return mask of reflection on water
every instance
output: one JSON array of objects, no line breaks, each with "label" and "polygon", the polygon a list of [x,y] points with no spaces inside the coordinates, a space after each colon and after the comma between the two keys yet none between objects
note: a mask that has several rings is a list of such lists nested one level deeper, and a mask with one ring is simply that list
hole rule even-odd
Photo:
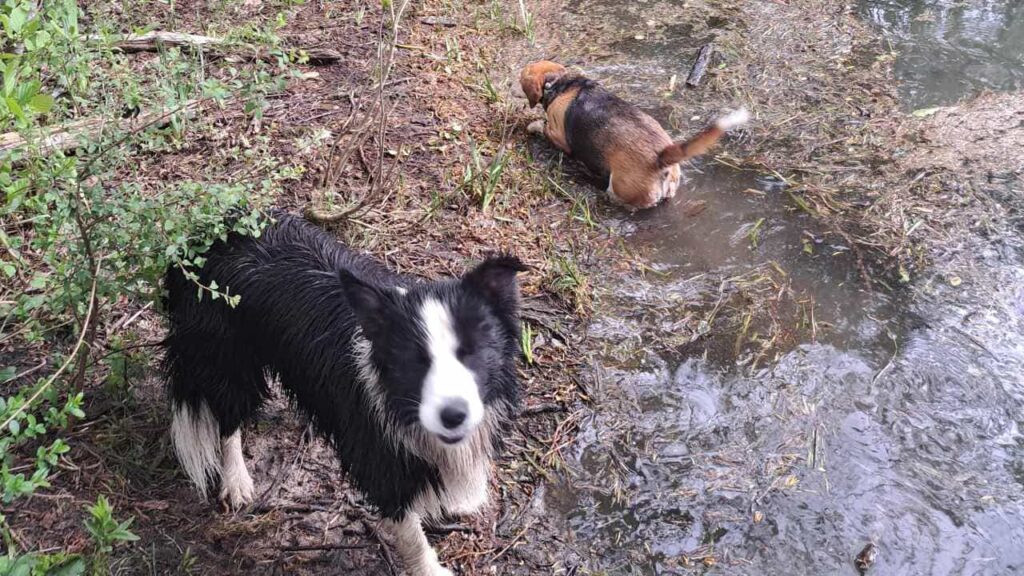
[{"label": "reflection on water", "polygon": [[1024,90],[1024,2],[1016,0],[858,0],[863,16],[881,28],[899,53],[895,68],[896,73],[902,84],[907,105],[915,108],[949,104],[984,89],[1003,90]]},{"label": "reflection on water", "polygon": [[619,368],[608,362],[602,369],[596,411],[576,452],[577,475],[553,492],[552,504],[567,514],[574,538],[591,546],[592,566],[620,574],[674,574],[711,553],[729,574],[856,574],[852,559],[868,541],[878,544],[877,574],[1014,574],[1024,567],[1024,386],[1024,320],[1015,308],[1024,296],[1024,267],[1001,270],[988,279],[971,278],[973,296],[945,288],[891,319],[901,324],[883,358],[863,347],[845,348],[822,343],[801,345],[771,367],[750,376],[713,368],[702,360],[647,357],[641,367]]}]

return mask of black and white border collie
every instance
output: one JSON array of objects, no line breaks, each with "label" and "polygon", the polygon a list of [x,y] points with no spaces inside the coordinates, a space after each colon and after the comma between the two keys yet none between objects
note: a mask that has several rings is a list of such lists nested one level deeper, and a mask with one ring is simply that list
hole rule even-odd
[{"label": "black and white border collie", "polygon": [[418,576],[450,575],[428,543],[421,526],[422,517],[472,513],[487,502],[492,459],[519,405],[516,359],[519,353],[518,288],[515,275],[525,268],[514,256],[491,257],[459,279],[425,283],[391,272],[373,260],[352,252],[315,226],[295,216],[280,214],[258,239],[233,234],[209,250],[198,280],[241,297],[235,308],[221,299],[197,298],[197,285],[175,268],[166,275],[166,307],[170,322],[165,361],[173,413],[171,436],[182,467],[204,496],[219,476],[221,502],[236,509],[253,501],[254,485],[243,459],[240,426],[252,417],[269,393],[267,378],[273,376],[337,451],[343,469],[382,515],[409,572]]}]

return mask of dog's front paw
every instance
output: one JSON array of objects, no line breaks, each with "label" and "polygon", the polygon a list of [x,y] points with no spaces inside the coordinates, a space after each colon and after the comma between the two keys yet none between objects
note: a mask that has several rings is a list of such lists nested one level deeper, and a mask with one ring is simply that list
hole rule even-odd
[{"label": "dog's front paw", "polygon": [[228,510],[237,510],[242,508],[251,503],[254,498],[254,484],[248,472],[244,469],[233,471],[233,474],[226,474],[222,480],[222,484],[219,499],[223,507]]},{"label": "dog's front paw", "polygon": [[533,134],[539,134],[543,135],[545,132],[545,120],[541,119],[542,120],[537,120],[531,123],[527,126],[527,132]]}]

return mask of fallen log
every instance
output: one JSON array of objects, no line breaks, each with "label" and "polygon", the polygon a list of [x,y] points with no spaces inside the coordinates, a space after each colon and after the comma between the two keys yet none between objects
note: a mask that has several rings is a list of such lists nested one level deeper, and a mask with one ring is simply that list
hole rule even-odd
[{"label": "fallen log", "polygon": [[699,84],[705,73],[713,51],[713,45],[709,43],[700,48],[695,62],[685,83],[691,87],[695,87]]},{"label": "fallen log", "polygon": [[[122,37],[113,43],[114,48],[128,53],[157,51],[162,47],[181,47],[209,52],[215,50],[231,53],[223,56],[234,56],[249,60],[266,59],[271,56],[267,51],[255,46],[230,42],[220,38],[185,33],[162,31],[152,31],[142,34],[133,34]],[[315,47],[295,49],[307,55],[309,63],[319,65],[330,64],[341,60],[343,56],[340,52],[331,49]],[[94,36],[94,41],[102,38]]]},{"label": "fallen log", "polygon": [[185,47],[195,47],[200,48],[211,45],[220,45],[224,43],[222,39],[194,34],[160,31],[152,31],[142,34],[133,34],[125,36],[115,42],[115,47],[126,52],[133,52],[156,51],[160,46]]},{"label": "fallen log", "polygon": [[0,156],[5,156],[19,149],[32,148],[40,154],[71,150],[79,146],[81,142],[98,139],[103,133],[113,127],[120,131],[137,131],[153,126],[167,125],[175,115],[190,115],[197,111],[206,99],[189,100],[177,108],[144,111],[133,118],[123,119],[112,119],[108,117],[88,118],[61,125],[40,128],[30,139],[16,132],[0,134]]}]

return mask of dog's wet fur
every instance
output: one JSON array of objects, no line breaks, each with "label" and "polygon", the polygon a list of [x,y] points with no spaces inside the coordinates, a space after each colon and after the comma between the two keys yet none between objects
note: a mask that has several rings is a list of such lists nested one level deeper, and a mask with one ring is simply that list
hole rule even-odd
[{"label": "dog's wet fur", "polygon": [[596,82],[551,61],[539,61],[528,65],[521,71],[520,84],[532,107],[541,103],[545,110],[545,120],[530,125],[530,131],[544,134],[555,146],[583,163],[591,171],[608,182],[607,192],[612,201],[633,208],[649,208],[676,194],[681,178],[679,163],[707,152],[728,130],[746,122],[748,115],[744,109],[721,118],[697,135],[685,141],[675,142],[654,118],[603,88]]},{"label": "dog's wet fur", "polygon": [[342,469],[384,517],[408,570],[416,576],[447,575],[419,525],[422,516],[471,513],[486,504],[492,459],[518,407],[520,393],[516,373],[520,331],[516,275],[525,268],[514,256],[492,256],[459,279],[426,282],[393,273],[377,262],[354,252],[299,217],[279,213],[258,239],[234,234],[211,247],[197,282],[241,297],[234,308],[222,298],[197,297],[198,285],[176,267],[167,272],[165,306],[170,324],[165,361],[172,412],[172,438],[184,470],[203,494],[219,478],[221,499],[227,506],[239,508],[253,501],[253,483],[243,460],[240,428],[253,417],[269,393],[268,378],[275,379],[335,449]]}]

